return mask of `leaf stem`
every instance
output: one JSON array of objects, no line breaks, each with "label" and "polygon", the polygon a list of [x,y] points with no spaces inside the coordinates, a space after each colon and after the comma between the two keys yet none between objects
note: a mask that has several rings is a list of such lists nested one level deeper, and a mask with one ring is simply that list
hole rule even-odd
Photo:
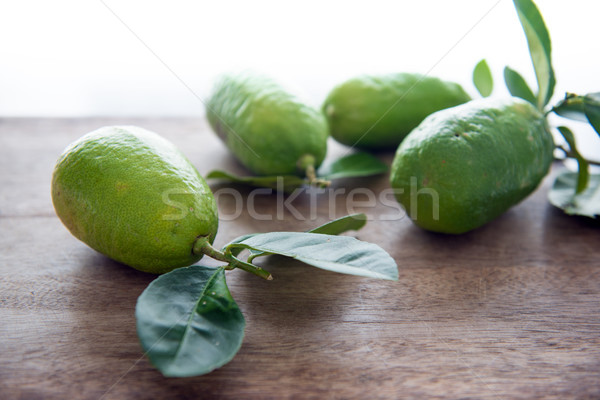
[{"label": "leaf stem", "polygon": [[[568,149],[561,145],[557,146],[556,147],[556,148],[564,152],[566,158],[570,158],[575,159],[577,158],[576,154],[572,151]],[[591,165],[600,166],[600,161],[586,159],[587,162]]]},{"label": "leaf stem", "polygon": [[225,262],[229,265],[225,268],[229,270],[236,268],[252,273],[266,280],[273,280],[272,275],[267,271],[257,266],[247,263],[242,262],[229,253],[224,253],[215,248],[211,245],[208,237],[204,236],[199,236],[195,242],[193,248],[193,254],[203,254],[217,260]]},{"label": "leaf stem", "polygon": [[254,274],[266,280],[273,280],[272,275],[267,271],[255,265],[250,262],[244,262],[238,259],[230,253],[226,251],[225,255],[228,257],[231,257],[230,264],[232,266]]}]

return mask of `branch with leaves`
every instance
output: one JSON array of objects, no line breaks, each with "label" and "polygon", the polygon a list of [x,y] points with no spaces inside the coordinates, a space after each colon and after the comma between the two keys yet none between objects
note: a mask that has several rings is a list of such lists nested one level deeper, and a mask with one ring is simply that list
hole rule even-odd
[{"label": "branch with leaves", "polygon": [[[592,93],[581,96],[570,93],[566,94],[564,99],[552,107],[547,107],[554,92],[556,80],[551,60],[551,43],[548,31],[540,12],[532,0],[513,0],[519,19],[524,31],[535,73],[538,90],[536,95],[521,74],[506,65],[504,69],[504,81],[511,95],[525,100],[533,104],[544,114],[554,113],[564,118],[588,122],[600,136],[600,93]],[[565,158],[575,159],[578,166],[577,173],[566,170],[559,173],[549,194],[549,201],[569,214],[581,215],[594,218],[600,214],[600,174],[590,173],[590,165],[599,165],[598,161],[589,160],[583,157],[577,147],[574,133],[566,126],[557,126],[557,131],[566,142],[566,146],[558,144],[557,148],[563,152]],[[484,98],[493,92],[493,78],[486,60],[481,60],[473,70],[473,84]]]},{"label": "branch with leaves", "polygon": [[305,186],[327,187],[334,180],[339,179],[365,177],[383,174],[387,172],[388,166],[376,157],[368,153],[362,152],[356,152],[340,158],[330,163],[326,163],[317,170],[312,172],[311,176],[302,177],[294,175],[250,176],[238,176],[228,172],[220,170],[213,170],[207,174],[206,179],[220,180],[225,182],[239,184],[256,187],[262,187],[269,188],[286,193],[291,193],[295,190]]},{"label": "branch with leaves", "polygon": [[[228,264],[215,268],[197,265],[176,269],[159,277],[150,284],[139,297],[136,308],[137,332],[146,356],[166,377],[187,377],[205,374],[229,362],[240,349],[244,336],[245,320],[226,284],[226,270],[240,269],[270,280],[271,274],[252,263],[256,258],[275,254],[298,260],[318,268],[341,273],[388,280],[398,280],[397,263],[379,246],[347,236],[335,236],[347,231],[360,229],[366,224],[366,216],[362,214],[353,214],[327,223],[308,232],[275,232],[245,235],[233,240],[220,250],[215,249],[201,237],[195,250]],[[239,258],[243,250],[249,250],[249,255],[245,261]]]}]

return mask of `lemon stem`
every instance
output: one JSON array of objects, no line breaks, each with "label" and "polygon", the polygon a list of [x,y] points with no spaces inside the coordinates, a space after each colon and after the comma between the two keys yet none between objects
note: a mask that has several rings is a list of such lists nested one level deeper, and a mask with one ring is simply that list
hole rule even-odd
[{"label": "lemon stem", "polygon": [[193,246],[193,253],[198,255],[203,254],[220,261],[228,263],[227,269],[231,269],[238,268],[256,275],[267,280],[272,280],[271,274],[267,271],[259,267],[249,263],[244,263],[237,259],[231,254],[226,254],[213,247],[210,243],[208,237],[199,236]]},{"label": "lemon stem", "polygon": [[306,169],[306,176],[308,180],[309,185],[318,187],[323,188],[329,187],[331,183],[331,181],[319,178],[316,175],[314,165],[309,165]]},{"label": "lemon stem", "polygon": [[316,174],[315,164],[316,162],[315,157],[309,154],[306,154],[300,158],[297,163],[298,168],[305,173],[306,178],[309,185],[315,186],[323,188],[329,186],[331,182],[330,181],[318,178]]},{"label": "lemon stem", "polygon": [[309,164],[306,168],[305,174],[311,184],[317,180],[318,178],[317,179],[315,168],[313,164]]}]

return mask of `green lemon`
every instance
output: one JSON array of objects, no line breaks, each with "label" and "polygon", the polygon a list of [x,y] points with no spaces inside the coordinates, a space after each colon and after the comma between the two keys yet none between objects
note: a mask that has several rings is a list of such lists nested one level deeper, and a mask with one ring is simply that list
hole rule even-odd
[{"label": "green lemon", "polygon": [[395,149],[407,134],[427,116],[436,111],[458,105],[469,101],[470,97],[458,84],[418,74],[405,73],[382,75],[363,75],[349,80],[336,87],[330,92],[323,105],[323,111],[327,118],[331,136],[338,141],[349,146],[366,149]]},{"label": "green lemon", "polygon": [[202,257],[192,253],[193,245],[199,236],[209,237],[211,244],[217,232],[218,220],[216,204],[210,189],[197,171],[172,143],[152,132],[136,127],[105,127],[90,133],[68,146],[58,160],[52,178],[52,199],[57,215],[73,235],[94,249],[117,261],[146,272],[163,273],[178,267],[191,265]]},{"label": "green lemon", "polygon": [[544,116],[529,103],[516,98],[475,100],[468,103],[432,114],[407,136],[398,149],[392,166],[391,185],[395,189],[397,198],[415,224],[427,230],[457,234],[472,230],[494,219],[533,192],[547,173],[552,162],[554,145],[552,137],[548,132]]},{"label": "green lemon", "polygon": [[325,118],[318,110],[308,105],[297,96],[288,91],[271,79],[263,76],[246,73],[223,76],[216,84],[207,102],[207,118],[212,128],[244,166],[257,175],[294,175],[303,173],[309,164],[313,167],[318,167],[326,155],[328,134]]}]

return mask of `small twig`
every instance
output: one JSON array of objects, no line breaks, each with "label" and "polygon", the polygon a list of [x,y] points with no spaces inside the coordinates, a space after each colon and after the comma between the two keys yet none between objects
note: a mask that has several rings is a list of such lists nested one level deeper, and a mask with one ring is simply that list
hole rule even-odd
[{"label": "small twig", "polygon": [[331,181],[322,179],[317,177],[316,174],[315,168],[313,164],[309,164],[306,169],[306,175],[308,182],[309,185],[318,187],[322,188],[329,187],[331,183]]},{"label": "small twig", "polygon": [[213,247],[210,243],[208,237],[199,236],[194,244],[193,249],[193,254],[204,254],[214,259],[228,263],[228,269],[238,268],[256,275],[264,279],[269,280],[273,279],[269,272],[259,267],[252,264],[243,262],[234,257],[232,254],[227,254],[220,251]]},{"label": "small twig", "polygon": [[309,154],[304,154],[297,162],[297,167],[299,172],[304,172],[306,179],[306,183],[309,185],[318,187],[323,188],[330,186],[331,182],[327,180],[321,179],[317,177],[316,172],[315,166],[316,160],[314,156]]},{"label": "small twig", "polygon": [[[556,148],[564,152],[566,158],[576,159],[577,158],[575,154],[575,153],[561,145],[560,145],[556,147]],[[598,161],[586,159],[587,163],[591,165],[600,166],[600,161]]]}]

